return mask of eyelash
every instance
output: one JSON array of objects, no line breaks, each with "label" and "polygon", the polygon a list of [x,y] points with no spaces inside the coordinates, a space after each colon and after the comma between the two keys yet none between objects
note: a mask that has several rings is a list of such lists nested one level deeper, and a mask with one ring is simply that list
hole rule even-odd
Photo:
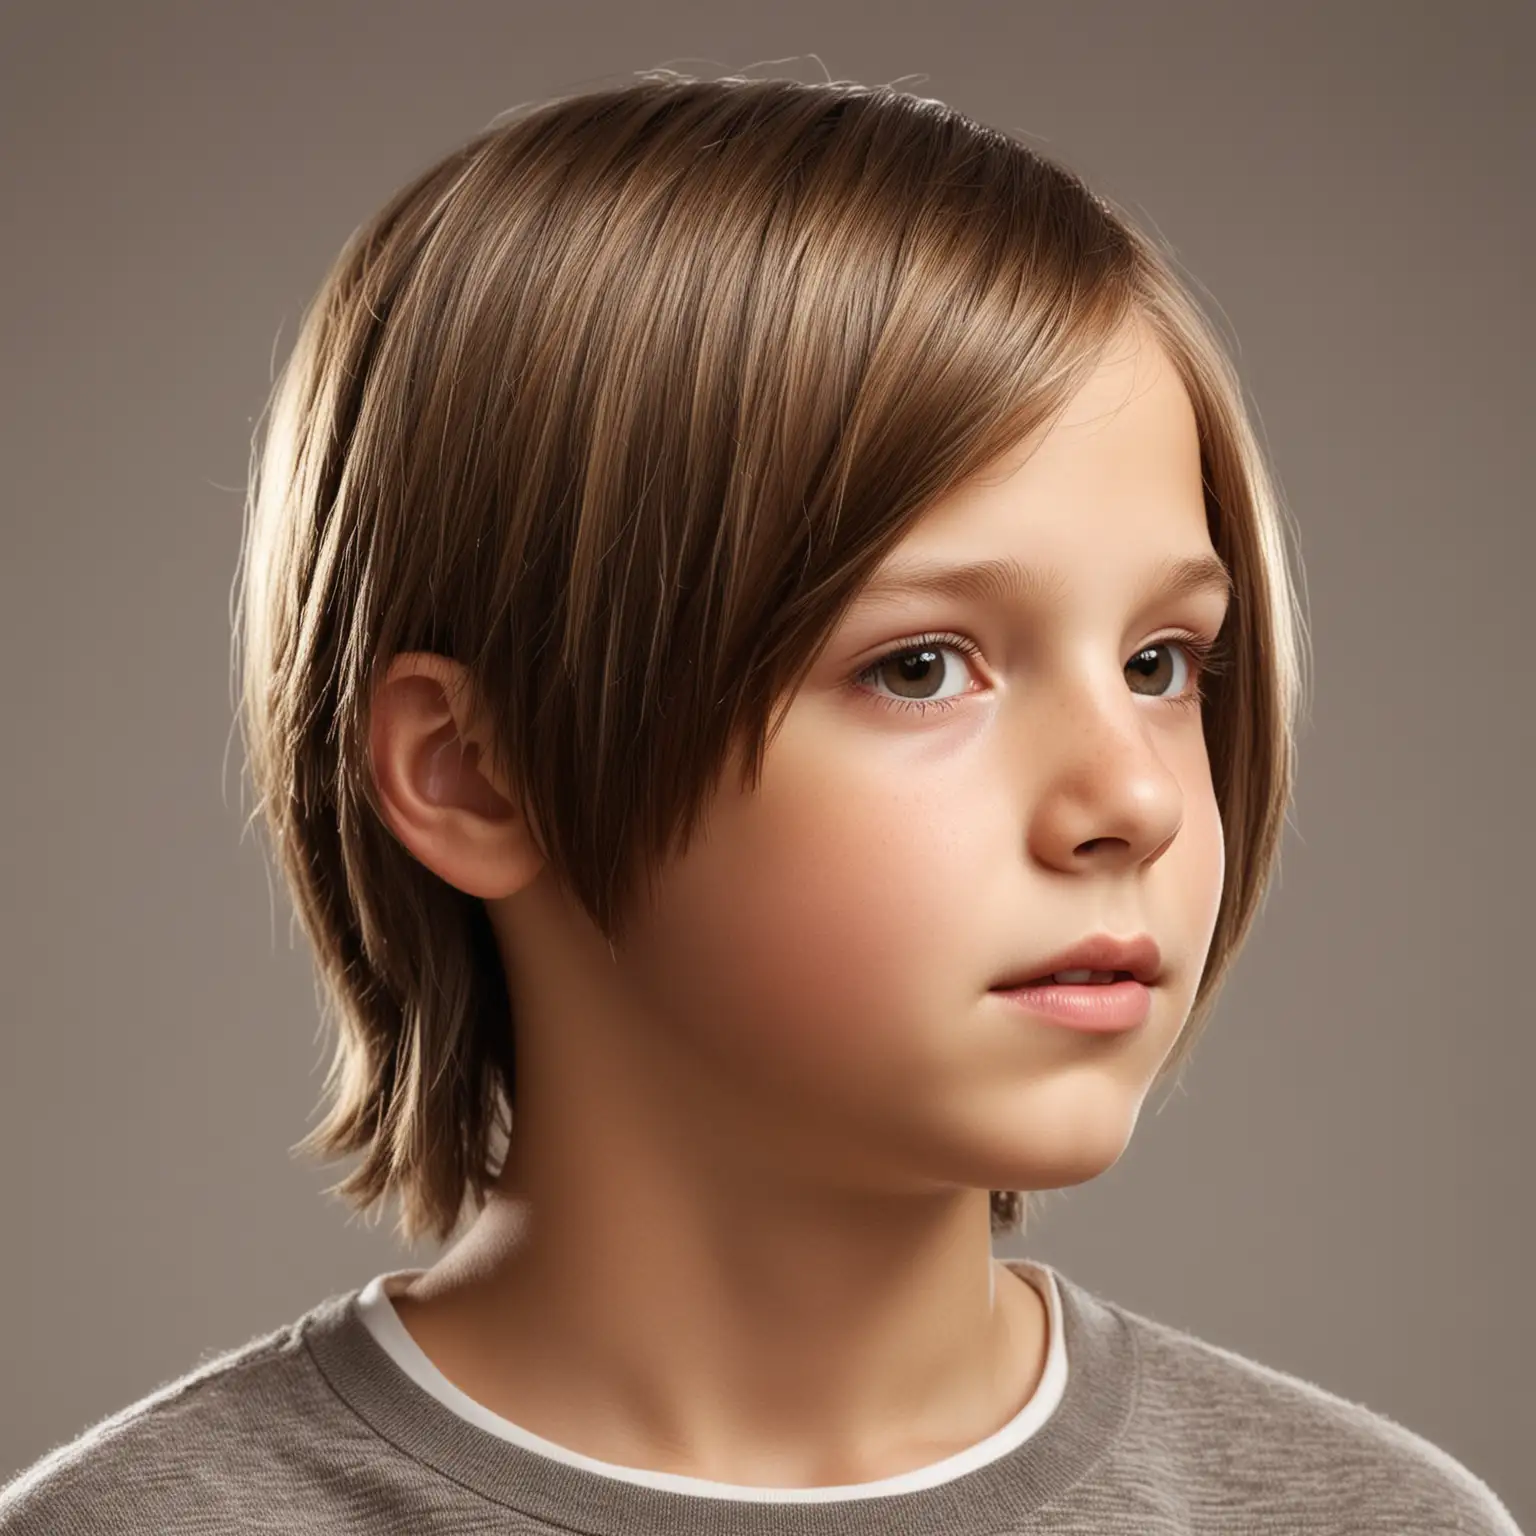
[{"label": "eyelash", "polygon": [[[1179,644],[1191,657],[1194,674],[1191,686],[1180,696],[1159,701],[1180,709],[1193,709],[1205,699],[1203,684],[1224,670],[1231,656],[1230,633],[1224,629],[1214,642],[1186,631],[1177,631],[1148,641],[1141,651],[1171,642]],[[887,664],[911,653],[930,647],[948,646],[969,657],[979,656],[981,648],[965,637],[949,632],[923,634],[905,641],[883,654],[853,677],[852,683],[860,685]],[[861,689],[876,702],[894,710],[923,712],[952,709],[958,700],[901,700],[874,693],[871,689]]]}]

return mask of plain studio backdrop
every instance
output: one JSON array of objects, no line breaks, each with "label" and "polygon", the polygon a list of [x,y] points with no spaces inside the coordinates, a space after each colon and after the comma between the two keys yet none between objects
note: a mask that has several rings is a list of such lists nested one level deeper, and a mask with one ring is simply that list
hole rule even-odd
[{"label": "plain studio backdrop", "polygon": [[6,673],[0,993],[0,1478],[197,1362],[385,1269],[432,1262],[320,1193],[343,1174],[288,1155],[313,1121],[325,1061],[307,948],[245,813],[230,671],[230,605],[252,431],[302,308],[346,236],[410,175],[513,106],[662,68],[893,83],[1021,135],[1159,231],[1229,337],[1299,532],[1317,668],[1280,876],[1179,1093],[1155,1089],[1120,1163],[1045,1205],[1020,1247],[1111,1299],[1384,1412],[1460,1458],[1536,1530],[1536,1328],[1533,1312],[1536,1026],[1529,976],[1536,838],[1532,601],[1536,540],[1531,484],[1534,9],[1527,3],[1234,3],[1224,0],[912,5],[737,0],[117,5],[13,0],[0,15],[4,497],[0,611]]}]

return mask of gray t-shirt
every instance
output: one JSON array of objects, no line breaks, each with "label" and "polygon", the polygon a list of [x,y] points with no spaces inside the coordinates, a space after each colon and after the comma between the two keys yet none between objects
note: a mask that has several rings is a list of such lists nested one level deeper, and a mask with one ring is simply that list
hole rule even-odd
[{"label": "gray t-shirt", "polygon": [[1480,1478],[1438,1447],[1384,1415],[1104,1300],[1038,1260],[1007,1262],[1047,1297],[1050,1329],[1045,1373],[1029,1402],[1004,1429],[952,1458],[890,1478],[839,1488],[743,1487],[606,1463],[554,1444],[494,1414],[453,1387],[409,1337],[389,1298],[418,1271],[396,1271],[320,1303],[293,1323],[214,1358],[51,1451],[0,1490],[0,1532],[7,1536],[234,1536],[252,1532],[336,1536],[375,1532],[587,1536],[1017,1536],[1027,1533],[1127,1536],[1198,1532],[1255,1535],[1521,1536],[1508,1510]]}]

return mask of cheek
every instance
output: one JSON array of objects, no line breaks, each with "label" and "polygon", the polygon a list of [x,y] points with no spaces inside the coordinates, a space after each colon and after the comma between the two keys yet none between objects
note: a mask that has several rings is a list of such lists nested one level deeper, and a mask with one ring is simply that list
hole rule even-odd
[{"label": "cheek", "polygon": [[[975,953],[974,872],[981,865],[949,803],[962,791],[931,764],[897,771],[877,753],[844,754],[797,744],[786,727],[756,796],[718,801],[700,839],[666,875],[637,958],[655,1009],[706,1047],[813,1092],[816,1084],[840,1080],[846,1096],[852,1075],[869,1084],[885,1064],[893,1073],[923,1057],[922,1031],[985,989],[985,961]],[[904,1049],[883,1058],[879,1046],[900,1040]]]},{"label": "cheek", "polygon": [[1176,931],[1189,963],[1182,967],[1186,977],[1184,1007],[1190,1003],[1213,936],[1225,880],[1225,845],[1224,832],[1204,748],[1179,771],[1184,798],[1184,816],[1178,837],[1157,871],[1159,886],[1158,909],[1166,913],[1172,931]]}]

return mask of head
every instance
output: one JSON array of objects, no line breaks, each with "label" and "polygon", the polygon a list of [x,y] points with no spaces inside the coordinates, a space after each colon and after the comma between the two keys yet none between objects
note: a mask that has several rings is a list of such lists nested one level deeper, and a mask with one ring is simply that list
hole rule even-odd
[{"label": "head", "polygon": [[[1016,141],[925,99],[844,84],[653,79],[552,102],[480,135],[406,186],[349,241],[310,309],[274,394],[252,501],[240,609],[250,770],[338,1031],[325,1117],[303,1148],[362,1157],[338,1189],[362,1209],[398,1195],[403,1235],[444,1237],[506,1177],[520,1116],[550,1124],[626,1094],[664,1127],[688,1095],[809,1179],[871,1193],[988,1189],[994,1230],[1022,1229],[1028,1191],[1082,1182],[1120,1156],[1148,1087],[1186,1062],[1271,879],[1291,785],[1303,642],[1278,500],[1219,340],[1155,244],[1072,175]],[[989,989],[1097,931],[1152,933],[1164,957],[1149,1023],[1130,1035],[1092,1038],[1025,1021]],[[1016,590],[922,592],[892,584],[914,566],[1014,560],[1028,577]],[[1177,561],[1221,564],[1231,588],[1163,585]],[[1219,644],[1222,663],[1198,675],[1203,645]]]}]

